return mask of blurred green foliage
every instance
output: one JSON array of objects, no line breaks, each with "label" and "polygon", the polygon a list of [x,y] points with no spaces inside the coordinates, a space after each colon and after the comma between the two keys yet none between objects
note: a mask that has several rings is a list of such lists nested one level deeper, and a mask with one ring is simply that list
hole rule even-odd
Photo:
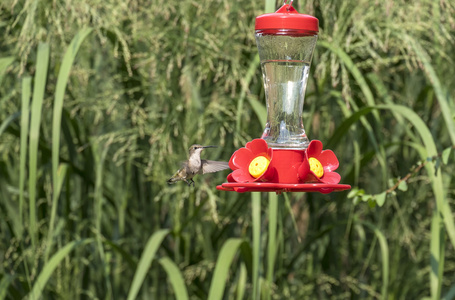
[{"label": "blurred green foliage", "polygon": [[221,146],[203,153],[206,159],[227,160],[234,151],[262,133],[265,108],[263,87],[254,36],[254,19],[268,7],[275,7],[273,2],[210,0],[197,1],[89,0],[74,1],[2,0],[0,4],[0,130],[0,299],[102,299],[208,299],[249,299],[262,295],[264,299],[439,299],[455,298],[455,228],[453,223],[455,203],[455,102],[455,2],[446,0],[389,1],[349,0],[293,1],[298,12],[314,15],[320,20],[320,33],[306,94],[303,120],[310,139],[319,139],[339,157],[342,182],[353,185],[353,191],[330,194],[249,195],[216,191],[215,186],[225,181],[227,172],[197,177],[194,189],[183,184],[169,186],[165,183],[185,158],[191,143]]}]

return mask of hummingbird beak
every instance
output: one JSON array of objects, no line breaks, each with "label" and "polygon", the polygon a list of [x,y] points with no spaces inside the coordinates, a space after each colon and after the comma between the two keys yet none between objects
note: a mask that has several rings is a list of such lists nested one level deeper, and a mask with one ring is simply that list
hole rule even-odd
[{"label": "hummingbird beak", "polygon": [[219,146],[208,145],[210,146],[203,146],[201,147],[205,149],[206,148],[216,148]]}]

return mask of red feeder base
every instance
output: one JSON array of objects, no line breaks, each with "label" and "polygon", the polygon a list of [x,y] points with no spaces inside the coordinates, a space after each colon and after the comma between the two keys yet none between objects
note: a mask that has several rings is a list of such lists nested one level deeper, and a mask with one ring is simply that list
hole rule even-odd
[{"label": "red feeder base", "polygon": [[216,189],[223,191],[233,191],[241,193],[248,192],[275,192],[280,195],[283,192],[319,192],[325,194],[333,192],[348,190],[352,187],[350,185],[342,184],[309,183],[293,184],[280,183],[258,182],[252,183],[223,183],[222,185],[218,185]]},{"label": "red feeder base", "polygon": [[[334,171],[338,168],[339,164],[338,160],[332,150],[323,150],[323,146],[321,142],[316,140],[311,141],[307,149],[303,150],[287,149],[275,149],[269,148],[265,140],[261,139],[256,139],[247,143],[245,147],[238,150],[232,155],[229,164],[230,168],[234,171],[226,177],[228,182],[217,186],[218,190],[226,191],[245,192],[274,192],[278,193],[287,192],[318,192],[326,194],[333,192],[351,189],[351,185],[340,184],[340,175]],[[269,160],[269,165],[265,165],[263,172],[259,177],[254,177],[250,170],[252,162],[261,157],[265,160]],[[314,172],[321,173],[319,176]]]}]

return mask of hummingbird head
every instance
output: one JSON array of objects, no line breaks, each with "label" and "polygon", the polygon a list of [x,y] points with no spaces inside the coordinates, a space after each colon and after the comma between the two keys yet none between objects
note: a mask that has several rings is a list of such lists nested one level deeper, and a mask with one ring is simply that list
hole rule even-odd
[{"label": "hummingbird head", "polygon": [[199,153],[199,154],[201,153],[203,149],[208,148],[215,148],[218,146],[204,146],[196,144],[194,145],[193,145],[189,148],[189,152],[190,156],[194,153]]}]

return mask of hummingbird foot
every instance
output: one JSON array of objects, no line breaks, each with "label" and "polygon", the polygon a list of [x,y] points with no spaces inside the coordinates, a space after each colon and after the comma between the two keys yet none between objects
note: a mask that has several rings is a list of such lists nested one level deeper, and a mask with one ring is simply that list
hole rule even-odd
[{"label": "hummingbird foot", "polygon": [[185,180],[185,182],[186,182],[188,186],[193,186],[194,188],[195,183],[193,179],[188,179],[190,180]]}]

